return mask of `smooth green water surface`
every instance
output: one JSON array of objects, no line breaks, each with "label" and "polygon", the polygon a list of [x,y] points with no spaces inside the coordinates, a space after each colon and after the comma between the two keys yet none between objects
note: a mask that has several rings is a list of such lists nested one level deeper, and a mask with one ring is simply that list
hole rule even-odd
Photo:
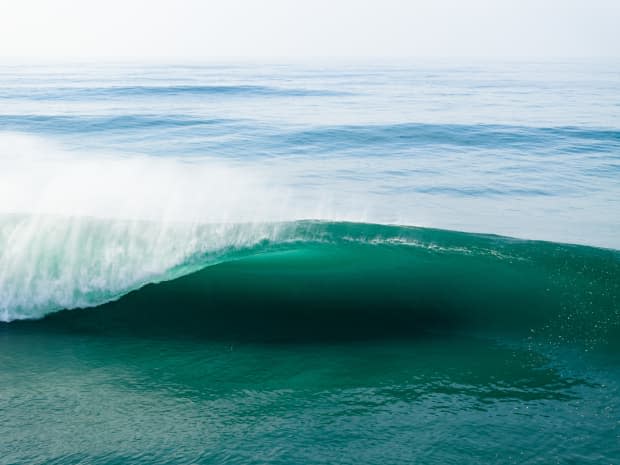
[{"label": "smooth green water surface", "polygon": [[90,335],[29,330],[3,331],[0,337],[1,463],[88,463],[105,464],[142,463],[616,463],[620,456],[619,393],[620,379],[617,359],[558,351],[550,355],[533,347],[510,345],[482,338],[459,336],[427,336],[412,340],[390,340],[321,344],[253,344],[194,340]]}]

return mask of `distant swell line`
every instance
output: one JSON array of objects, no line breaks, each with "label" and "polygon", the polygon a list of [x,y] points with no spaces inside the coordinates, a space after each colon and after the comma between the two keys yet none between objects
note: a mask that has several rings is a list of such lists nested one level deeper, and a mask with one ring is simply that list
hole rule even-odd
[{"label": "distant swell line", "polygon": [[403,123],[383,125],[346,125],[316,128],[287,134],[287,141],[292,145],[313,144],[333,147],[343,143],[347,147],[377,145],[382,146],[405,145],[422,145],[440,144],[467,147],[496,148],[526,148],[563,147],[568,150],[594,152],[620,148],[620,130],[606,128],[566,127],[546,127],[480,124],[448,124]]},{"label": "distant swell line", "polygon": [[165,96],[199,95],[246,96],[292,96],[296,97],[311,96],[328,96],[341,95],[345,93],[319,89],[304,89],[275,87],[251,85],[170,85],[166,86],[117,86],[95,87],[74,87],[28,88],[22,87],[0,88],[0,98],[27,98],[37,100],[76,98],[134,97],[158,95]]},{"label": "distant swell line", "polygon": [[402,149],[435,145],[468,148],[491,149],[499,148],[504,149],[547,151],[551,147],[555,152],[560,146],[563,153],[579,153],[610,152],[620,150],[620,130],[607,128],[514,126],[510,125],[406,123],[391,124],[320,126],[299,131],[285,127],[275,128],[267,125],[257,128],[252,120],[217,118],[203,118],[180,114],[131,114],[119,116],[77,115],[0,115],[0,129],[18,131],[33,131],[65,134],[114,130],[125,131],[129,129],[143,131],[155,129],[182,129],[193,130],[192,134],[208,134],[217,129],[250,134],[255,144],[270,146],[288,147],[292,154],[307,149],[315,153],[360,149],[376,146],[386,149]]}]

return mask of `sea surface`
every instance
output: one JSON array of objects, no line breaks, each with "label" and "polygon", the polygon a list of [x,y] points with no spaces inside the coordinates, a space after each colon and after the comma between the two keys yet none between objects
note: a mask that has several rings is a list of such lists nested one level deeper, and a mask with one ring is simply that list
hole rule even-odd
[{"label": "sea surface", "polygon": [[186,64],[0,64],[0,464],[599,464],[620,465],[620,62],[454,62],[422,61],[396,63]]}]

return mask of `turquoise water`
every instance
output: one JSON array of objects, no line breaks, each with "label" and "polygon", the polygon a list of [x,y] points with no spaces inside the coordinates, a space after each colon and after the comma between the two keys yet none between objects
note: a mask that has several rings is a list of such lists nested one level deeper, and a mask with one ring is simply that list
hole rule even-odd
[{"label": "turquoise water", "polygon": [[443,65],[431,63],[399,66],[118,65],[2,66],[0,79],[0,464],[382,463],[509,463],[614,464],[620,462],[620,214],[620,138],[618,65],[596,63]]}]

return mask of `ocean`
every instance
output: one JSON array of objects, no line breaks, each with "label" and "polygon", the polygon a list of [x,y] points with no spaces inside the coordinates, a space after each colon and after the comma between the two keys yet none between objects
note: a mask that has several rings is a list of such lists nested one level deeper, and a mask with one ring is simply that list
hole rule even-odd
[{"label": "ocean", "polygon": [[48,64],[2,64],[0,73],[0,464],[449,464],[620,464],[620,62],[452,62],[428,61],[392,63]]}]

